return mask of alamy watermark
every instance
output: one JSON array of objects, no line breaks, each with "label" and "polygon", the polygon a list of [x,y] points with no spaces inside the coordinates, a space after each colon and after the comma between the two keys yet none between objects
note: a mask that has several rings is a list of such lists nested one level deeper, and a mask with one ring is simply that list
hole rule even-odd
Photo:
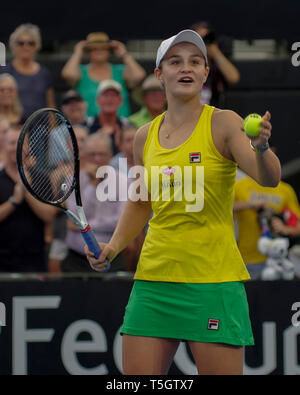
[{"label": "alamy watermark", "polygon": [[[96,177],[104,180],[96,187],[96,195],[98,200],[102,202],[107,201],[125,201],[129,199],[132,201],[147,201],[151,200],[151,202],[164,201],[185,202],[185,208],[186,212],[199,212],[203,210],[204,204],[204,166],[199,165],[195,167],[190,165],[184,166],[151,166],[151,170],[141,166],[134,166],[124,173],[129,175],[126,177],[119,177],[115,168],[109,165],[99,167],[96,173]],[[119,168],[127,168],[127,158],[119,158]]]},{"label": "alamy watermark", "polygon": [[0,302],[0,327],[2,326],[6,326],[6,309],[4,303]]},{"label": "alamy watermark", "polygon": [[291,62],[294,67],[296,67],[300,66],[300,42],[294,42],[291,48],[293,52],[296,52],[292,55]]},{"label": "alamy watermark", "polygon": [[296,327],[300,326],[300,302],[294,302],[291,308],[292,311],[296,311],[292,316],[292,317],[291,321],[293,326]]},{"label": "alamy watermark", "polygon": [[4,43],[0,42],[0,66],[6,66],[6,48]]}]

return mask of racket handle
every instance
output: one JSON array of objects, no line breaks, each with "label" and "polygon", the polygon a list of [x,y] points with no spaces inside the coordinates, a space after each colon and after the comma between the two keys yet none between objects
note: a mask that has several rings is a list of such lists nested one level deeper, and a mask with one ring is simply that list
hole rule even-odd
[{"label": "racket handle", "polygon": [[[99,258],[100,254],[101,254],[102,250],[99,245],[92,230],[91,230],[90,226],[88,226],[84,229],[80,231],[90,251],[93,252],[96,259]],[[105,272],[109,270],[110,268],[110,264],[108,260],[107,259],[105,260],[106,264],[106,268],[103,270],[101,271]]]}]

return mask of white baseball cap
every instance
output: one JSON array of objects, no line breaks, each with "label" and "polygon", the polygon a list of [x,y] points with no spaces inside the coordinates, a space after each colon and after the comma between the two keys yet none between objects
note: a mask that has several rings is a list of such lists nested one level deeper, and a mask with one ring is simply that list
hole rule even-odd
[{"label": "white baseball cap", "polygon": [[160,67],[159,66],[163,58],[169,49],[176,44],[183,42],[187,42],[191,43],[195,45],[199,48],[203,55],[206,61],[206,65],[208,64],[206,47],[204,42],[200,35],[196,32],[192,30],[186,30],[182,31],[175,35],[163,41],[160,45],[157,51],[156,63],[156,67]]},{"label": "white baseball cap", "polygon": [[113,89],[117,91],[117,92],[121,94],[122,90],[122,88],[121,84],[114,80],[103,80],[99,85],[97,92],[97,96],[101,95],[103,92],[109,89]]}]

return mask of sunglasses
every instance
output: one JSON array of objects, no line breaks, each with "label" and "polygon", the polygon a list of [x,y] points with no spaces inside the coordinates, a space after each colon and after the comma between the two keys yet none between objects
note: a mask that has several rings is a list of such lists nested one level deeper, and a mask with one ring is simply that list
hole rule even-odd
[{"label": "sunglasses", "polygon": [[32,40],[28,41],[22,41],[24,40],[20,41],[22,40],[18,41],[17,40],[17,45],[19,46],[23,46],[28,45],[32,47],[36,45],[35,41],[30,41]]}]

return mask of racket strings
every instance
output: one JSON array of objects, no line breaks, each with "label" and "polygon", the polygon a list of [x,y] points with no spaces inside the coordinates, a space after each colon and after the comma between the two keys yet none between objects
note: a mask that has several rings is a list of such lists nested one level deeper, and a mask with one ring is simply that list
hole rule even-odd
[{"label": "racket strings", "polygon": [[28,183],[34,192],[42,199],[51,202],[56,202],[62,199],[69,194],[69,192],[73,185],[75,166],[74,151],[73,144],[66,122],[53,112],[44,112],[39,117],[34,119],[30,125],[28,125],[23,143],[22,158],[24,173]]}]

